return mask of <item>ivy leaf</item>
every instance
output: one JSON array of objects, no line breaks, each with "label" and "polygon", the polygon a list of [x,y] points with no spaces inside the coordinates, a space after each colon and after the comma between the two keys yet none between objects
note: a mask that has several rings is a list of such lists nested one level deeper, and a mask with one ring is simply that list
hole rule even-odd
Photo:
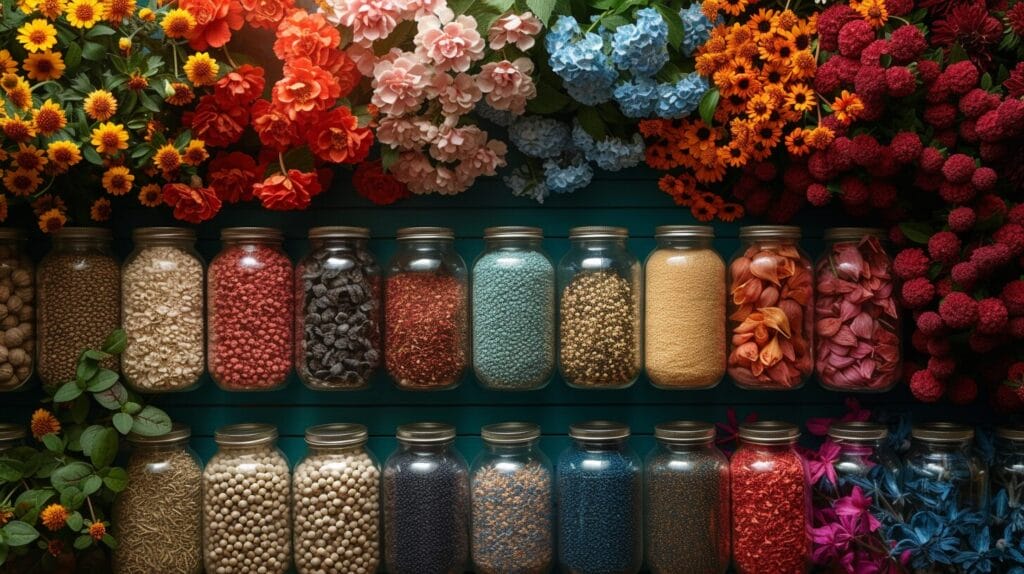
[{"label": "ivy leaf", "polygon": [[103,368],[98,371],[88,382],[86,388],[89,391],[95,393],[105,391],[112,387],[118,380],[118,374],[111,370]]},{"label": "ivy leaf", "polygon": [[720,93],[718,88],[713,88],[705,92],[699,104],[699,113],[702,120],[706,124],[711,125],[720,99]]},{"label": "ivy leaf", "polygon": [[38,538],[39,534],[32,526],[24,522],[15,520],[10,522],[3,527],[4,537],[8,546],[15,547],[26,546]]},{"label": "ivy leaf", "polygon": [[71,405],[71,416],[73,421],[78,424],[84,423],[88,415],[90,406],[90,402],[87,396],[83,395],[74,400]]},{"label": "ivy leaf", "polygon": [[931,228],[927,223],[921,222],[904,222],[899,225],[900,229],[907,238],[913,242],[919,244],[927,244],[933,232]]},{"label": "ivy leaf", "polygon": [[128,476],[126,471],[121,468],[113,467],[115,468],[110,468],[102,480],[108,489],[115,493],[119,493],[125,489],[128,483]]},{"label": "ivy leaf", "polygon": [[42,439],[42,441],[47,450],[57,454],[63,453],[65,445],[61,438],[57,434],[51,433],[46,435]]},{"label": "ivy leaf", "polygon": [[113,550],[117,550],[118,546],[117,540],[110,534],[105,534],[102,539],[102,542],[108,547]]},{"label": "ivy leaf", "polygon": [[102,346],[102,351],[111,354],[119,354],[123,352],[127,345],[127,337],[125,331],[122,329],[117,329],[105,340]]},{"label": "ivy leaf", "polygon": [[103,428],[97,435],[89,456],[94,467],[102,469],[113,463],[118,451],[118,432],[110,428]]},{"label": "ivy leaf", "polygon": [[122,406],[122,412],[132,415],[138,414],[143,408],[143,406],[137,402],[129,401]]},{"label": "ivy leaf", "polygon": [[131,428],[132,431],[143,436],[159,436],[170,432],[172,425],[170,417],[163,411],[157,407],[149,406],[145,406],[138,414],[134,416],[134,423]]},{"label": "ivy leaf", "polygon": [[556,7],[556,0],[526,0],[526,5],[543,24],[547,26]]},{"label": "ivy leaf", "polygon": [[108,389],[92,395],[100,405],[109,410],[120,410],[122,406],[128,401],[129,396],[127,391],[123,385],[118,382]]},{"label": "ivy leaf", "polygon": [[[83,353],[83,357],[97,361],[102,361],[108,359],[112,357],[112,355],[103,351],[92,349],[87,350]],[[90,378],[89,376],[84,378]]]},{"label": "ivy leaf", "polygon": [[132,415],[125,413],[116,413],[113,417],[112,421],[115,428],[123,435],[127,435],[132,429],[134,422]]},{"label": "ivy leaf", "polygon": [[67,382],[60,387],[54,395],[53,400],[56,403],[63,403],[72,401],[82,394],[82,389],[78,387],[77,382]]},{"label": "ivy leaf", "polygon": [[6,561],[7,556],[9,548],[5,540],[5,536],[0,529],[0,565],[3,565]]},{"label": "ivy leaf", "polygon": [[101,425],[91,425],[84,430],[80,439],[82,449],[84,456],[91,456],[94,446],[101,437],[102,433],[108,428]]},{"label": "ivy leaf", "polygon": [[19,495],[15,502],[15,506],[26,506],[32,508],[40,508],[48,502],[54,496],[54,491],[49,489],[37,489],[33,490],[28,490]]}]

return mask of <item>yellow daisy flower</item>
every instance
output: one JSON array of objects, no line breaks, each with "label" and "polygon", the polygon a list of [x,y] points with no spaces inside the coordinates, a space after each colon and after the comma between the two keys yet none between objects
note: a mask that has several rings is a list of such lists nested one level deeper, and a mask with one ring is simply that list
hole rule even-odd
[{"label": "yellow daisy flower", "polygon": [[14,165],[18,168],[36,171],[41,171],[43,167],[48,161],[43,150],[40,150],[33,145],[27,145],[23,143],[18,145],[18,150],[11,153],[11,155]]},{"label": "yellow daisy flower", "polygon": [[65,65],[62,56],[59,52],[47,52],[30,53],[23,63],[23,67],[29,79],[39,81],[55,80],[62,77],[65,69]]},{"label": "yellow daisy flower", "polygon": [[6,74],[0,81],[0,85],[2,85],[9,101],[18,108],[24,110],[30,108],[32,103],[31,96],[31,89],[28,83],[24,78],[11,74]]},{"label": "yellow daisy flower", "polygon": [[136,11],[136,0],[106,0],[105,7],[103,14],[103,18],[108,21],[117,24],[129,17]]},{"label": "yellow daisy flower", "polygon": [[205,141],[197,139],[191,139],[182,155],[184,163],[193,166],[197,166],[201,164],[209,158],[209,155],[205,147]]},{"label": "yellow daisy flower", "polygon": [[76,28],[85,29],[92,28],[102,17],[103,13],[103,9],[98,0],[71,0],[67,8],[66,17],[70,25]]},{"label": "yellow daisy flower", "polygon": [[36,136],[35,125],[20,118],[5,118],[0,123],[0,129],[6,139],[16,143],[27,141]]},{"label": "yellow daisy flower", "polygon": [[29,196],[37,190],[42,181],[38,171],[21,168],[12,170],[8,170],[3,179],[3,183],[8,192],[16,196]]},{"label": "yellow daisy flower", "polygon": [[47,156],[49,160],[57,170],[62,172],[81,161],[82,157],[80,149],[76,143],[69,141],[54,141],[49,144],[47,150]]},{"label": "yellow daisy flower", "polygon": [[58,231],[63,227],[67,220],[66,216],[58,209],[54,208],[47,211],[39,216],[38,227],[45,233],[52,233]]},{"label": "yellow daisy flower", "polygon": [[118,45],[119,49],[123,52],[126,53],[130,52],[132,47],[132,42],[131,38],[125,37],[119,38]]},{"label": "yellow daisy flower", "polygon": [[142,205],[149,207],[156,207],[162,204],[162,194],[161,187],[156,184],[147,184],[141,188],[139,195],[139,200]]},{"label": "yellow daisy flower", "polygon": [[109,123],[103,123],[92,131],[91,138],[91,144],[95,147],[97,152],[104,155],[113,155],[128,148],[129,135],[122,125],[108,122]]},{"label": "yellow daisy flower", "polygon": [[168,173],[174,172],[181,166],[182,160],[181,154],[178,151],[172,144],[165,144],[158,149],[153,157],[153,164],[163,172]]},{"label": "yellow daisy flower", "polygon": [[167,37],[173,39],[179,39],[188,37],[196,27],[197,23],[195,17],[188,11],[180,8],[169,10],[161,21],[161,25]]},{"label": "yellow daisy flower", "polygon": [[155,21],[156,16],[152,9],[148,8],[143,8],[139,11],[138,16],[142,21],[147,22],[151,22]]},{"label": "yellow daisy flower", "polygon": [[7,74],[13,74],[17,72],[18,66],[17,61],[14,59],[9,50],[3,48],[0,52],[0,76]]},{"label": "yellow daisy flower", "polygon": [[125,166],[115,166],[108,169],[102,177],[102,184],[105,190],[112,195],[119,196],[126,194],[131,190],[133,182],[135,178]]},{"label": "yellow daisy flower", "polygon": [[100,89],[92,92],[88,94],[83,103],[84,110],[87,116],[92,119],[100,122],[107,121],[116,114],[118,107],[117,101],[111,92]]},{"label": "yellow daisy flower", "polygon": [[44,135],[50,135],[64,128],[68,124],[64,110],[57,104],[48,98],[38,109],[33,111],[33,120],[35,124],[35,128],[38,133]]},{"label": "yellow daisy flower", "polygon": [[93,221],[102,222],[109,220],[111,211],[111,204],[109,199],[105,198],[98,198],[92,205],[90,209],[90,216]]},{"label": "yellow daisy flower", "polygon": [[34,19],[21,26],[18,30],[18,40],[28,52],[36,52],[48,50],[57,44],[57,33],[56,28],[44,19],[40,18]]},{"label": "yellow daisy flower", "polygon": [[52,21],[57,19],[64,11],[68,0],[38,0],[38,4],[36,8],[40,13]]},{"label": "yellow daisy flower", "polygon": [[189,56],[184,66],[184,70],[188,79],[193,85],[198,86],[210,85],[216,82],[219,70],[219,66],[216,61],[205,52],[200,52]]}]

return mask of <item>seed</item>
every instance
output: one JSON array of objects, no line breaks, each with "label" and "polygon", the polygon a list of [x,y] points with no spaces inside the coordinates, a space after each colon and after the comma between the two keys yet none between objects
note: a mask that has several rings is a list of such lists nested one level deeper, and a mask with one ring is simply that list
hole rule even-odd
[{"label": "seed", "polygon": [[[35,348],[34,328],[35,324],[34,307],[34,278],[32,261],[11,241],[0,240],[0,321],[11,317],[20,322],[21,328],[13,327],[4,332],[4,337],[0,344],[0,391],[17,389],[29,379],[33,368],[32,358]],[[17,295],[16,291],[22,291],[25,297]],[[12,336],[8,340],[8,331]]]},{"label": "seed", "polygon": [[538,461],[531,460],[523,464],[506,464],[498,460],[492,464],[478,469],[472,477],[472,556],[476,571],[482,574],[541,574],[549,571],[553,560],[552,503],[553,499],[551,471]]}]

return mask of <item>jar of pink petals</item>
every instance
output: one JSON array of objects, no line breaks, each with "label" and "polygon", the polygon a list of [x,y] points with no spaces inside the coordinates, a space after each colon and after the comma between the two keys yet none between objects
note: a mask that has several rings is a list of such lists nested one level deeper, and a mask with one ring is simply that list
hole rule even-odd
[{"label": "jar of pink petals", "polygon": [[901,368],[900,318],[896,300],[895,278],[892,269],[892,260],[883,247],[884,230],[879,229],[846,227],[829,229],[825,231],[826,249],[816,265],[815,298],[815,353],[816,371],[823,387],[836,391],[869,393],[889,391],[900,380]]},{"label": "jar of pink petals", "polygon": [[729,271],[729,298],[728,335],[730,339],[728,373],[739,387],[754,390],[793,390],[802,387],[813,370],[813,288],[812,265],[808,256],[798,245],[802,233],[797,226],[751,226],[740,229],[741,249],[731,261]]}]

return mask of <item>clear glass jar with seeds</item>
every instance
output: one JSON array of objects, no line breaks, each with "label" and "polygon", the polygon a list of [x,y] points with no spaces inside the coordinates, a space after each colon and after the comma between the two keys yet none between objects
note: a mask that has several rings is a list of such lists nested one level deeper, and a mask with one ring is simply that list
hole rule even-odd
[{"label": "clear glass jar with seeds", "polygon": [[996,429],[995,452],[995,457],[992,469],[992,492],[997,493],[999,489],[1006,489],[1009,496],[1024,497],[1024,426],[1001,426]]},{"label": "clear glass jar with seeds", "polygon": [[397,233],[398,249],[388,265],[385,287],[385,353],[386,369],[399,388],[406,390],[448,390],[458,386],[470,362],[468,272],[465,262],[455,249],[452,229],[437,227],[415,227],[401,229]]},{"label": "clear glass jar with seeds", "polygon": [[208,462],[203,474],[204,540],[204,562],[206,571],[221,574],[249,574],[256,571],[271,574],[284,574],[291,565],[292,535],[291,510],[291,475],[287,459],[277,447],[278,430],[272,425],[245,423],[221,427],[214,435],[219,450]]},{"label": "clear glass jar with seeds", "polygon": [[573,443],[559,457],[557,465],[557,490],[559,563],[563,571],[573,573],[634,574],[640,570],[643,559],[643,463],[629,445],[630,430],[626,425],[608,421],[590,421],[572,425],[568,431]]},{"label": "clear glass jar with seeds", "polygon": [[730,564],[730,484],[728,459],[715,445],[715,427],[709,423],[686,421],[659,424],[655,428],[656,445],[645,461],[644,536],[648,568],[652,574],[674,574],[679,572],[724,573]]},{"label": "clear glass jar with seeds", "polygon": [[904,458],[902,480],[905,488],[930,495],[935,485],[948,484],[953,487],[959,509],[981,511],[988,506],[988,469],[973,453],[971,449],[975,435],[974,429],[969,426],[945,422],[917,424],[912,427],[910,449]]},{"label": "clear glass jar with seeds", "polygon": [[560,326],[559,369],[568,386],[587,389],[621,389],[631,386],[640,375],[642,359],[641,335],[642,273],[640,262],[627,248],[628,230],[617,227],[590,226],[570,229],[571,248],[558,265]]},{"label": "clear glass jar with seeds", "polygon": [[383,362],[381,334],[381,271],[368,247],[369,230],[364,227],[315,227],[308,232],[312,251],[296,266],[296,347],[295,358],[298,375],[307,387],[316,390],[356,390],[368,388],[375,373]]},{"label": "clear glass jar with seeds", "polygon": [[898,457],[887,445],[888,430],[885,425],[868,422],[852,421],[848,422],[838,422],[831,425],[828,431],[828,437],[839,449],[833,465],[840,482],[846,477],[865,477],[875,467],[881,465],[895,476],[899,474],[900,466]]},{"label": "clear glass jar with seeds", "polygon": [[531,227],[495,227],[484,230],[485,249],[473,265],[472,300],[473,366],[477,379],[484,388],[495,390],[519,391],[540,389],[548,384],[553,374],[555,363],[555,269],[542,247],[542,229]]},{"label": "clear glass jar with seeds", "polygon": [[114,535],[119,543],[113,554],[113,566],[115,574],[148,574],[154,572],[170,574],[199,574],[203,571],[202,534],[203,499],[202,488],[202,466],[199,458],[189,446],[190,428],[176,423],[168,434],[157,437],[146,437],[132,434],[127,438],[133,450],[127,465],[128,484],[115,501],[113,522],[115,530]]},{"label": "clear glass jar with seeds", "polygon": [[657,247],[646,260],[644,281],[645,295],[644,345],[646,371],[653,385],[663,389],[706,389],[716,386],[725,374],[726,356],[725,317],[726,307],[725,263],[713,248],[714,230],[710,226],[659,226],[656,231]]},{"label": "clear glass jar with seeds", "polygon": [[551,464],[537,446],[541,433],[539,425],[511,422],[488,425],[481,429],[484,449],[474,462],[471,473],[472,521],[471,529],[472,535],[471,553],[475,571],[480,574],[542,574],[550,571],[554,561],[553,505],[554,501],[554,479]]},{"label": "clear glass jar with seeds", "polygon": [[205,369],[205,298],[204,263],[195,248],[195,231],[186,228],[155,227],[136,229],[133,234],[135,248],[122,267],[122,324],[128,338],[128,344],[121,358],[122,368],[126,383],[137,391],[147,393],[180,392],[196,388]]},{"label": "clear glass jar with seeds", "polygon": [[17,390],[27,383],[34,371],[36,343],[35,335],[36,327],[35,275],[34,266],[25,249],[25,238],[21,230],[3,227],[0,231],[0,392]]},{"label": "clear glass jar with seeds", "polygon": [[[112,233],[107,229],[83,227],[67,227],[53,234],[53,247],[38,265],[37,372],[45,388],[51,390],[74,378],[80,353],[85,349],[99,348],[105,340],[121,323],[121,288],[120,267],[111,250]],[[119,370],[119,358],[112,358],[102,365],[107,368]],[[26,338],[32,335],[22,333]]]},{"label": "clear glass jar with seeds", "polygon": [[387,459],[383,471],[385,556],[386,571],[392,574],[462,574],[468,565],[470,505],[469,470],[465,460],[454,447],[455,427],[440,423],[425,422],[402,425],[397,430],[398,449]]},{"label": "clear glass jar with seeds", "polygon": [[306,457],[296,466],[293,477],[294,561],[298,574],[331,574],[337,572],[356,574],[371,574],[377,571],[380,563],[380,470],[376,459],[365,446],[368,435],[365,425],[344,423],[319,425],[307,429],[305,437],[308,448]]}]

